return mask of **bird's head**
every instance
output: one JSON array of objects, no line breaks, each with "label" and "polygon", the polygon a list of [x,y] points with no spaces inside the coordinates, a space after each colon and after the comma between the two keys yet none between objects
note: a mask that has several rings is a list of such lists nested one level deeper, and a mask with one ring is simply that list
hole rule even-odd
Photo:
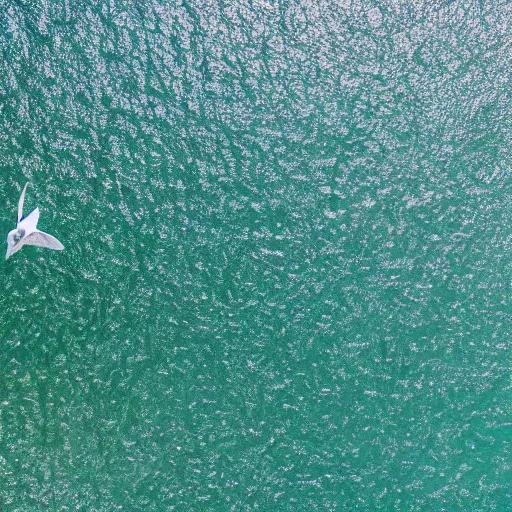
[{"label": "bird's head", "polygon": [[25,235],[25,230],[21,229],[14,229],[8,233],[7,240],[7,248],[6,259],[7,259],[18,250],[22,246],[21,242]]}]

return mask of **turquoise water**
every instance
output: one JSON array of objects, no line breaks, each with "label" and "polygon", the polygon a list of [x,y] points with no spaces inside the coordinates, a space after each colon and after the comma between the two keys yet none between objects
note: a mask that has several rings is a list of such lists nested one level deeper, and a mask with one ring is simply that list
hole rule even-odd
[{"label": "turquoise water", "polygon": [[27,246],[1,265],[0,382],[0,510],[5,511],[190,511],[355,511],[507,511],[511,504],[510,243],[511,177],[510,73],[511,7],[505,2],[323,2],[287,1],[87,2],[0,1],[0,227],[5,236],[14,227],[20,189],[30,180],[24,208],[41,208],[40,228],[56,236],[67,247],[63,253]]}]

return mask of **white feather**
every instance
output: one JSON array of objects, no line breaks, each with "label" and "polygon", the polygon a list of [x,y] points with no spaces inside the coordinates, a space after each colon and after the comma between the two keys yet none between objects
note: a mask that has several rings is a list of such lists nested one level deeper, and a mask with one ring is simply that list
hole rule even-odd
[{"label": "white feather", "polygon": [[25,236],[36,230],[39,217],[40,213],[38,208],[37,208],[19,222],[17,228],[25,231]]},{"label": "white feather", "polygon": [[54,237],[37,229],[40,212],[38,207],[23,219],[23,209],[25,194],[28,184],[28,182],[23,189],[20,198],[18,206],[18,220],[16,229],[10,231],[7,237],[7,247],[6,260],[15,253],[19,251],[24,245],[30,245],[47,248],[55,250],[63,250],[64,246]]},{"label": "white feather", "polygon": [[24,244],[47,248],[55,250],[63,250],[64,246],[53,236],[38,230],[36,230],[29,235],[24,238]]},{"label": "white feather", "polygon": [[29,182],[28,181],[22,191],[19,201],[18,208],[18,223],[19,223],[22,217],[23,208],[25,195],[26,190],[28,186]]}]

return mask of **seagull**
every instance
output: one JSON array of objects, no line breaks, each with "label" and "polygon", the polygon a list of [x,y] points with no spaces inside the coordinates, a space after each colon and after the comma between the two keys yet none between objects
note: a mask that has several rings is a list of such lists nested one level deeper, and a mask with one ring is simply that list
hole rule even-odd
[{"label": "seagull", "polygon": [[25,245],[32,245],[57,250],[63,250],[64,246],[54,237],[36,229],[40,213],[38,207],[25,217],[22,216],[25,193],[29,183],[27,183],[23,189],[19,200],[18,209],[18,215],[17,228],[9,232],[7,239],[7,247],[6,260],[12,255],[21,249]]}]

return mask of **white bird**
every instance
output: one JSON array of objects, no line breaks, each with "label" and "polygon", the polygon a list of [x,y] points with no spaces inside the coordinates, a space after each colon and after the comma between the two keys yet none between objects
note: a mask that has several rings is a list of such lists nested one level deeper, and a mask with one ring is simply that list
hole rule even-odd
[{"label": "white bird", "polygon": [[17,228],[9,232],[7,239],[7,248],[6,259],[21,249],[25,245],[32,245],[57,250],[63,250],[64,246],[54,237],[36,229],[39,217],[39,208],[37,208],[25,217],[22,217],[23,207],[26,189],[29,183],[27,183],[24,188],[21,194],[18,206],[18,215]]}]

